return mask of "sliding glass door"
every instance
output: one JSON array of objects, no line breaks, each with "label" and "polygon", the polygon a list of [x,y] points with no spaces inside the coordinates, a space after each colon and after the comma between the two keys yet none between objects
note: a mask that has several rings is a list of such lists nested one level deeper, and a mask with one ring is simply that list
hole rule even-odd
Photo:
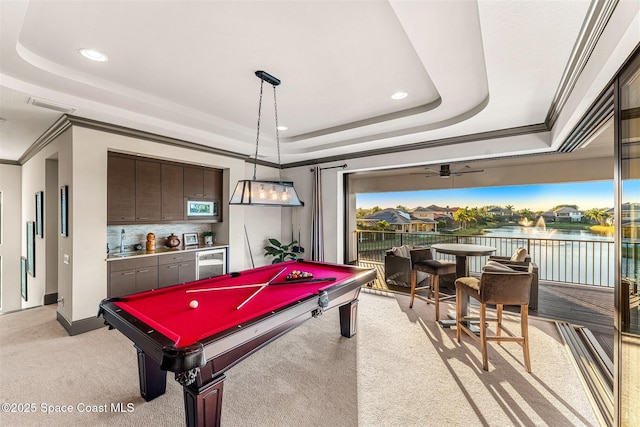
[{"label": "sliding glass door", "polygon": [[617,299],[616,334],[617,341],[616,362],[616,405],[617,425],[640,425],[640,316],[640,134],[640,54],[636,54],[621,73],[617,81],[616,106],[616,143],[617,147],[616,198],[616,247],[618,255],[616,290]]}]

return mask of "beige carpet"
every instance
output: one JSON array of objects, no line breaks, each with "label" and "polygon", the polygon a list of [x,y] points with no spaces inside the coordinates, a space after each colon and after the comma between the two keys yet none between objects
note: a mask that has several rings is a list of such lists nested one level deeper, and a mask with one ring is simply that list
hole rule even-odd
[{"label": "beige carpet", "polygon": [[[516,344],[492,345],[489,350],[490,371],[481,371],[479,349],[467,337],[460,346],[455,340],[455,330],[441,329],[433,320],[433,306],[418,300],[410,310],[406,296],[389,296],[364,293],[360,297],[358,333],[353,339],[340,338],[337,309],[330,311],[317,319],[312,319],[228,371],[223,393],[223,426],[520,426],[597,426],[596,421],[580,382],[552,323],[530,319],[533,374],[525,373],[520,347]],[[182,389],[169,374],[167,393],[151,402],[145,402],[139,395],[135,352],[130,341],[117,331],[101,329],[70,338],[55,319],[55,306],[49,306],[0,316],[0,426],[180,426],[184,424]],[[43,409],[56,405],[70,407],[71,412],[48,413]],[[130,404],[131,412],[115,412],[110,405],[119,403],[125,408]],[[12,410],[36,409],[26,413],[5,412],[8,404]],[[94,410],[106,412],[86,412],[87,407]]]}]

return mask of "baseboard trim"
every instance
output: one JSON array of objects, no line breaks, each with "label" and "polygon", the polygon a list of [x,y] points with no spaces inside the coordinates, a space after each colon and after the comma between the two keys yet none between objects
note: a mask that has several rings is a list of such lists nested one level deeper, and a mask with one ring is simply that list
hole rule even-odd
[{"label": "baseboard trim", "polygon": [[72,336],[80,334],[94,330],[105,326],[103,320],[96,317],[89,318],[69,323],[66,318],[63,317],[60,312],[57,312],[57,319],[59,323],[63,326],[68,333]]},{"label": "baseboard trim", "polygon": [[58,297],[58,293],[56,292],[57,293],[45,294],[44,297],[44,305],[48,305],[52,304],[57,303]]}]

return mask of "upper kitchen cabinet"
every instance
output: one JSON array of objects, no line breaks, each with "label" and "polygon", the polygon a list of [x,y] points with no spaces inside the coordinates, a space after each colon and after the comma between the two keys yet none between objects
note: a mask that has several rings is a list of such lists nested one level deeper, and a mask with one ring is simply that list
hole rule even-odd
[{"label": "upper kitchen cabinet", "polygon": [[136,222],[152,222],[161,221],[162,191],[161,165],[159,162],[143,160],[136,160],[136,178],[135,182],[136,194]]},{"label": "upper kitchen cabinet", "polygon": [[161,213],[163,221],[174,221],[184,219],[184,207],[182,202],[183,198],[183,176],[184,166],[173,164],[161,164],[162,193],[162,211]]},{"label": "upper kitchen cabinet", "polygon": [[108,223],[129,223],[135,221],[135,213],[136,197],[135,184],[136,180],[135,165],[135,159],[110,153],[108,157],[107,194],[108,206],[107,219]]},{"label": "upper kitchen cabinet", "polygon": [[[184,221],[217,222],[222,220],[219,207],[222,194],[222,170],[189,165],[184,165],[179,163],[117,153],[109,153],[108,158],[107,195],[107,224],[158,223]],[[188,215],[185,210],[190,202],[205,202],[215,207],[211,215]]]},{"label": "upper kitchen cabinet", "polygon": [[191,166],[184,166],[184,196],[188,198],[204,199],[209,200],[216,199],[220,199],[222,195],[222,170]]}]

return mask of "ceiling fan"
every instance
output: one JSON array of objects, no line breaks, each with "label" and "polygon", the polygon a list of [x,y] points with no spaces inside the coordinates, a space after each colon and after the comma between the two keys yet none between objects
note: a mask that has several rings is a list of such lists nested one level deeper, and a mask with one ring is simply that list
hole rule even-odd
[{"label": "ceiling fan", "polygon": [[[483,172],[485,169],[473,169],[466,165],[463,167],[456,169],[450,169],[450,165],[446,164],[441,165],[439,170],[434,169],[430,168],[426,168],[427,177],[432,176],[438,176],[442,178],[448,178],[452,176],[459,176],[463,174]],[[421,175],[425,173],[419,173]]]}]

